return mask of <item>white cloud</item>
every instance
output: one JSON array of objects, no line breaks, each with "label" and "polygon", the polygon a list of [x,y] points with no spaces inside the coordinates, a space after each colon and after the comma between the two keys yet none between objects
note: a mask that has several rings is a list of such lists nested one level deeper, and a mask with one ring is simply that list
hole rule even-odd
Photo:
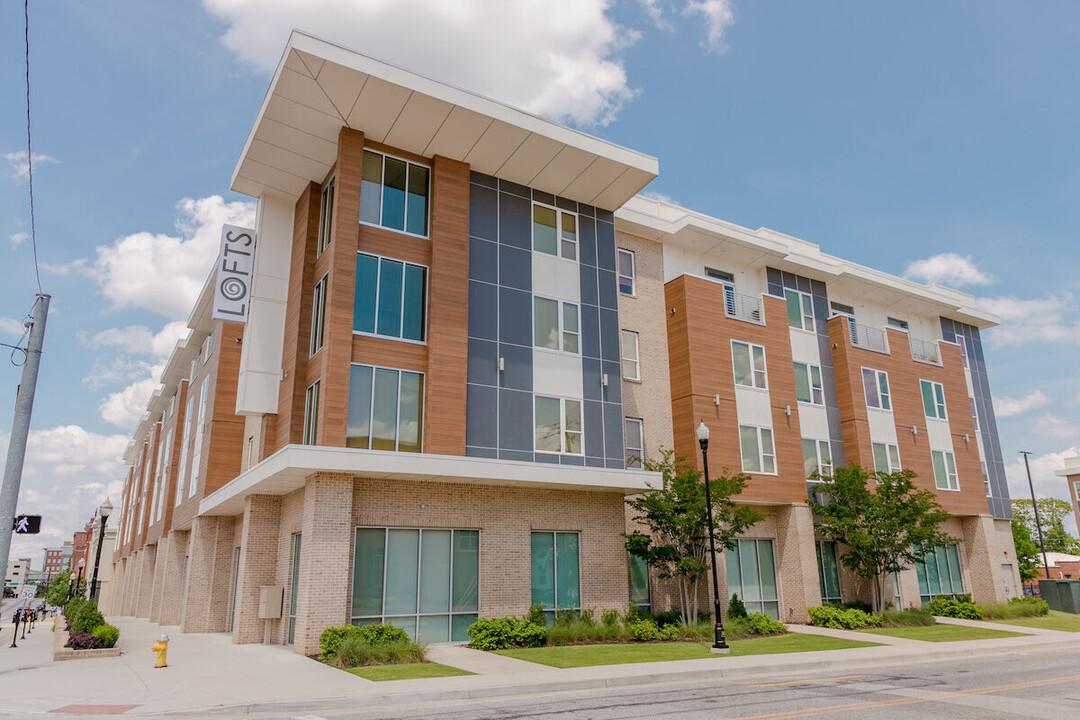
[{"label": "white cloud", "polygon": [[341,45],[541,115],[586,126],[611,122],[625,103],[635,96],[618,51],[639,38],[639,32],[618,25],[606,14],[612,0],[406,0],[310,0],[301,4],[288,0],[202,0],[207,11],[228,26],[222,41],[243,60],[268,74],[276,67],[291,29],[295,27]]},{"label": "white cloud", "polygon": [[144,379],[153,367],[147,362],[133,359],[126,355],[119,355],[107,360],[99,358],[95,361],[82,382],[83,386],[91,390],[130,384],[135,381]]},{"label": "white cloud", "polygon": [[10,235],[9,238],[12,247],[16,247],[20,245],[28,239],[29,239],[29,233],[25,232],[17,232]]},{"label": "white cloud", "polygon": [[666,30],[671,29],[671,24],[664,18],[664,10],[660,5],[660,0],[639,0],[639,3],[652,22],[659,28]]},{"label": "white cloud", "polygon": [[957,287],[972,285],[988,285],[994,282],[993,277],[979,269],[975,264],[971,256],[963,256],[951,252],[936,255],[908,264],[905,271],[905,277],[931,284],[938,284]]},{"label": "white cloud", "polygon": [[16,338],[22,337],[25,332],[24,322],[6,317],[0,317],[0,332],[8,336]]},{"label": "white cloud", "polygon": [[994,397],[993,402],[996,417],[1009,417],[1023,414],[1047,405],[1050,401],[1043,392],[1036,390],[1020,398],[1016,399],[1008,397]]},{"label": "white cloud", "polygon": [[[21,182],[28,179],[30,170],[30,164],[27,160],[28,155],[26,151],[6,153],[3,157],[8,163],[12,172],[11,177],[18,182]],[[59,164],[60,161],[48,155],[39,153],[34,153],[32,157],[34,165],[40,165],[50,163]]]},{"label": "white cloud", "polygon": [[147,405],[151,395],[160,385],[159,378],[164,366],[160,365],[148,368],[149,374],[141,379],[137,380],[119,391],[110,394],[99,404],[99,412],[103,420],[118,427],[126,429],[132,429],[146,410]]},{"label": "white cloud", "polygon": [[1038,437],[1069,438],[1080,438],[1080,426],[1058,415],[1046,414],[1035,420],[1030,429],[1033,434]]},{"label": "white cloud", "polygon": [[97,282],[103,293],[112,303],[114,309],[136,307],[154,311],[172,319],[186,318],[198,295],[217,255],[222,223],[253,227],[255,206],[252,202],[226,202],[217,195],[196,200],[186,198],[178,203],[177,235],[154,234],[146,231],[120,238],[113,245],[96,247],[96,257],[91,265],[78,262],[52,269],[63,274],[71,269],[84,268]]},{"label": "white cloud", "polygon": [[[1080,455],[1080,445],[1074,445],[1066,449],[1038,456],[1033,455],[1029,457],[1032,482],[1037,498],[1053,497],[1065,500],[1069,500],[1069,489],[1065,479],[1054,474],[1065,467],[1065,458]],[[1015,460],[1004,465],[1011,499],[1030,499],[1031,494],[1023,457],[1018,454]],[[1072,515],[1066,517],[1066,529],[1075,532],[1070,526]]]},{"label": "white cloud", "polygon": [[[58,545],[71,537],[76,528],[81,530],[99,504],[110,495],[114,505],[118,505],[125,471],[122,455],[128,443],[128,437],[122,434],[106,435],[90,432],[79,426],[71,425],[33,431],[29,434],[18,508],[19,513],[43,515],[42,533],[35,536],[13,536],[11,556],[34,558],[33,567],[41,569],[42,547]],[[5,457],[9,436],[5,433],[0,435],[0,458]]]},{"label": "white cloud", "polygon": [[678,205],[680,204],[669,195],[652,190],[645,190],[639,193],[643,197],[665,203]]},{"label": "white cloud", "polygon": [[1070,292],[1049,295],[1041,299],[1022,299],[1012,296],[976,299],[976,306],[998,316],[1002,325],[985,330],[985,337],[992,343],[999,346],[1015,344],[1029,343],[1033,341],[1072,342],[1080,341],[1080,315]]},{"label": "white cloud", "polygon": [[699,15],[703,17],[706,23],[707,34],[701,45],[711,52],[723,53],[727,48],[724,38],[726,31],[734,22],[734,8],[731,0],[688,0],[684,12],[688,15]]},{"label": "white cloud", "polygon": [[185,322],[181,321],[168,322],[157,334],[146,326],[138,325],[121,328],[111,328],[98,332],[91,338],[85,340],[85,344],[94,349],[114,347],[126,352],[135,354],[152,355],[159,358],[167,358],[171,353],[176,343],[187,335],[189,331]]}]

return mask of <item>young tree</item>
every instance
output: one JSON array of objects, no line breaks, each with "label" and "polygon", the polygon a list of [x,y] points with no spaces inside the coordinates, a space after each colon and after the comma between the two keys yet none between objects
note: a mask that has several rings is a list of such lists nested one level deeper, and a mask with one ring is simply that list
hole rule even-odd
[{"label": "young tree", "polygon": [[[637,512],[633,519],[646,527],[646,532],[636,531],[624,535],[626,548],[632,554],[640,557],[664,579],[675,578],[677,582],[682,620],[688,623],[696,621],[698,608],[698,584],[710,568],[708,554],[709,543],[707,507],[702,473],[685,465],[685,458],[675,458],[673,450],[661,450],[661,461],[644,461],[645,470],[662,473],[662,485],[626,502]],[[713,537],[717,548],[734,548],[734,538],[762,519],[763,515],[751,507],[737,505],[733,498],[743,491],[749,478],[743,474],[731,476],[722,475],[709,479],[715,527]]]},{"label": "young tree", "polygon": [[821,533],[845,546],[847,550],[840,558],[841,562],[859,577],[871,581],[873,609],[879,612],[884,604],[886,579],[890,573],[898,572],[918,561],[927,552],[954,540],[939,528],[948,516],[931,491],[916,489],[912,481],[916,474],[909,470],[871,474],[857,465],[835,468],[833,477],[820,477],[815,493],[826,497],[827,502],[822,505],[811,497],[810,504],[817,516],[815,523]]},{"label": "young tree", "polygon": [[[1064,520],[1073,512],[1069,502],[1056,498],[1038,498],[1037,503],[1039,518],[1042,527],[1044,544],[1046,552],[1080,553],[1080,541],[1068,533],[1064,528]],[[1018,517],[1028,529],[1030,537],[1037,543],[1037,531],[1031,500],[1012,500],[1014,518]]]},{"label": "young tree", "polygon": [[1019,517],[1014,516],[1011,523],[1015,549],[1021,581],[1025,582],[1039,576],[1041,563],[1038,545],[1033,540],[1027,527]]}]

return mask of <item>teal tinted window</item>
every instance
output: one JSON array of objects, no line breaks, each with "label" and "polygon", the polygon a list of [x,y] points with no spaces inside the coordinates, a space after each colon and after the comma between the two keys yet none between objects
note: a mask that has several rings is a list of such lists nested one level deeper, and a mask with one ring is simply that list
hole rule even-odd
[{"label": "teal tinted window", "polygon": [[535,400],[535,450],[540,451],[561,452],[560,401],[556,398],[549,398],[537,396]]},{"label": "teal tinted window", "polygon": [[369,366],[357,365],[352,365],[350,370],[349,400],[347,426],[347,447],[366,449],[370,447],[370,420],[373,368]]},{"label": "teal tinted window", "polygon": [[380,221],[382,198],[382,172],[383,156],[369,151],[364,151],[360,204],[360,221],[367,223],[378,225]]},{"label": "teal tinted window", "polygon": [[384,611],[386,615],[415,614],[417,606],[418,560],[419,530],[390,529],[388,533]]},{"label": "teal tinted window", "polygon": [[421,432],[423,405],[423,376],[416,373],[401,372],[398,426],[398,452],[421,452]]},{"label": "teal tinted window", "polygon": [[425,339],[426,309],[426,268],[416,265],[406,264],[404,271],[404,285],[401,336],[406,339],[421,341]]},{"label": "teal tinted window", "polygon": [[357,279],[354,300],[353,331],[424,342],[426,334],[426,291],[427,271],[425,267],[387,258],[381,258],[359,252],[357,262]]},{"label": "teal tinted window", "polygon": [[532,533],[531,538],[531,604],[538,604],[546,608],[555,608],[555,584],[554,533]]},{"label": "teal tinted window", "polygon": [[819,541],[817,545],[820,590],[823,601],[840,601],[841,597],[838,570],[838,566],[835,542],[827,541]]},{"label": "teal tinted window", "polygon": [[456,612],[465,611],[476,611],[478,607],[479,563],[479,531],[458,530],[454,533],[452,592],[452,610]]},{"label": "teal tinted window", "polygon": [[346,443],[347,447],[405,452],[420,452],[422,447],[423,427],[424,378],[422,374],[387,368],[375,368],[363,365],[352,365],[350,372],[349,405]]},{"label": "teal tinted window", "polygon": [[728,593],[737,593],[750,613],[762,613],[779,620],[779,607],[772,540],[765,539],[759,540],[735,540],[735,549],[725,549],[725,562],[727,567]]},{"label": "teal tinted window", "polygon": [[358,528],[355,535],[354,564],[351,616],[382,615],[385,531],[380,528]]},{"label": "teal tinted window", "polygon": [[648,565],[644,559],[635,555],[629,555],[630,573],[631,604],[639,608],[649,608],[651,604],[649,573]]},{"label": "teal tinted window", "polygon": [[357,261],[356,283],[354,297],[354,314],[353,327],[354,331],[369,333],[374,333],[376,328],[375,318],[376,314],[379,268],[378,258],[364,254],[358,254]]},{"label": "teal tinted window", "polygon": [[429,172],[427,168],[410,163],[408,170],[408,189],[406,227],[407,232],[418,235],[427,235],[427,209],[429,178]]},{"label": "teal tinted window", "polygon": [[359,220],[364,223],[376,225],[417,235],[427,236],[430,186],[430,170],[426,167],[370,151],[364,151],[364,158]]},{"label": "teal tinted window", "polygon": [[398,409],[399,371],[380,368],[375,370],[372,410],[372,449],[381,450],[396,450],[397,413]]},{"label": "teal tinted window", "polygon": [[[451,530],[426,530],[421,537],[419,608],[419,613],[449,613],[450,607]],[[442,635],[446,636],[447,627],[444,623]]]},{"label": "teal tinted window", "polygon": [[575,533],[555,533],[556,553],[556,600],[558,608],[580,608],[579,536]]},{"label": "teal tinted window", "polygon": [[295,622],[298,597],[300,566],[301,534],[296,532],[292,537],[292,548],[290,580],[289,613],[288,618],[287,637],[287,641],[290,645],[294,640]]},{"label": "teal tinted window", "polygon": [[380,262],[377,322],[377,334],[393,337],[399,337],[401,333],[401,323],[403,272],[404,264],[398,261],[382,258]]},{"label": "teal tinted window", "polygon": [[557,213],[555,209],[533,204],[533,250],[552,255],[558,255]]},{"label": "teal tinted window", "polygon": [[383,196],[381,225],[388,228],[399,230],[405,230],[405,215],[407,162],[386,156],[384,164],[384,175]]}]

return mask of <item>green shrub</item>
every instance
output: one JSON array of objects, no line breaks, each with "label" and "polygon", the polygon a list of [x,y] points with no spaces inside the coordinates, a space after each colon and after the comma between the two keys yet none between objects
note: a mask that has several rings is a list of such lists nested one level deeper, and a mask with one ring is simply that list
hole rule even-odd
[{"label": "green shrub", "polygon": [[730,600],[727,614],[729,619],[742,618],[746,618],[748,614],[744,604],[738,597],[738,595],[733,593]]},{"label": "green shrub", "polygon": [[605,626],[611,626],[618,627],[620,623],[620,615],[618,610],[613,608],[602,611],[601,616],[601,623]]},{"label": "green shrub", "polygon": [[899,627],[930,626],[936,624],[932,613],[925,609],[919,608],[910,608],[900,611],[889,609],[883,612],[884,625],[891,627]]},{"label": "green shrub", "polygon": [[530,622],[539,626],[544,627],[547,625],[547,618],[545,614],[543,606],[540,604],[533,604],[530,607],[525,619]]},{"label": "green shrub", "polygon": [[408,642],[409,638],[406,630],[387,624],[358,626],[351,625],[331,627],[324,630],[319,639],[321,652],[318,659],[323,662],[333,661],[338,655],[339,648],[346,639],[356,639],[362,644],[374,646],[386,646],[397,643]]},{"label": "green shrub", "polygon": [[844,609],[831,605],[826,605],[807,609],[814,626],[838,629],[852,629],[868,627],[881,627],[884,623],[884,618],[880,615],[871,614],[855,608]]},{"label": "green shrub", "polygon": [[[981,620],[985,619],[982,611],[974,604],[970,600],[956,599],[946,596],[939,596],[930,601],[928,608],[931,614],[946,617]],[[962,598],[971,596],[958,596]]]},{"label": "green shrub", "polygon": [[91,633],[96,627],[105,623],[104,618],[98,610],[95,602],[84,598],[73,598],[65,609],[65,615],[71,623],[71,632]]},{"label": "green shrub", "polygon": [[653,614],[652,618],[659,628],[661,628],[672,625],[677,625],[682,622],[682,616],[680,612],[675,610]]},{"label": "green shrub", "polygon": [[787,633],[787,627],[782,623],[762,613],[754,613],[747,616],[747,620],[751,634],[758,635],[769,635]]},{"label": "green shrub", "polygon": [[107,648],[114,647],[118,640],[119,634],[118,628],[107,623],[103,623],[94,628],[92,634],[102,639],[102,647]]},{"label": "green shrub", "polygon": [[378,644],[371,643],[357,634],[347,634],[341,641],[334,655],[333,662],[336,666],[343,668],[356,667],[366,665],[419,663],[425,661],[425,651],[423,647],[405,637]]},{"label": "green shrub", "polygon": [[626,624],[626,630],[627,634],[631,639],[641,641],[646,641],[658,639],[659,635],[659,630],[656,624],[651,618],[642,617],[629,620]]},{"label": "green shrub", "polygon": [[668,625],[658,630],[658,639],[671,641],[678,640],[682,640],[685,636],[684,629],[678,625]]},{"label": "green shrub", "polygon": [[497,650],[515,647],[537,647],[543,644],[547,633],[544,627],[526,619],[509,617],[507,618],[492,618],[480,619],[469,626],[470,647],[480,650]]},{"label": "green shrub", "polygon": [[573,644],[587,642],[608,642],[626,639],[616,611],[613,624],[596,622],[591,613],[558,619],[547,629],[546,638],[548,644],[557,645]]},{"label": "green shrub", "polygon": [[1000,604],[978,605],[979,608],[987,618],[1003,619],[1021,617],[1032,617],[1046,615],[1049,611],[1049,605],[1042,598],[1027,597],[1023,598],[1013,598],[1008,603]]}]

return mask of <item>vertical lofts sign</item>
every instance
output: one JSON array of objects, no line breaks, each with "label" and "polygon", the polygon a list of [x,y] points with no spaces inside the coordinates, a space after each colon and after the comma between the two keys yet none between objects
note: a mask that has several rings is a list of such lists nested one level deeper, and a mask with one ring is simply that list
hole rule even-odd
[{"label": "vertical lofts sign", "polygon": [[223,225],[221,243],[216,269],[215,287],[212,316],[215,319],[244,324],[248,315],[256,240],[255,230],[228,225]]}]

